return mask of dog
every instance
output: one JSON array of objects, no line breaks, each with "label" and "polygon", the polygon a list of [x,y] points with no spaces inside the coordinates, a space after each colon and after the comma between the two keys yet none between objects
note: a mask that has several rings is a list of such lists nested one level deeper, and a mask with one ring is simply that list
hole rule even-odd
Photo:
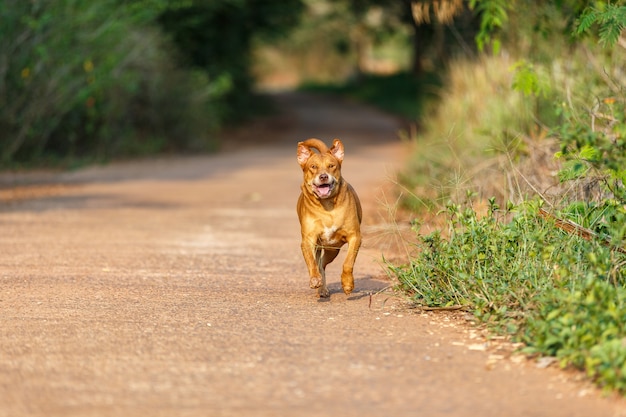
[{"label": "dog", "polygon": [[326,298],[330,296],[326,283],[325,269],[336,257],[344,244],[348,243],[348,252],[344,262],[341,277],[341,285],[345,294],[349,295],[354,288],[353,268],[361,243],[360,225],[362,218],[362,210],[360,201],[354,189],[341,175],[341,167],[344,157],[344,145],[339,139],[335,139],[330,149],[320,139],[311,138],[297,144],[297,160],[303,171],[303,181],[297,205],[297,212],[301,228],[302,241],[301,248],[310,278],[310,287],[318,290],[319,297]]}]

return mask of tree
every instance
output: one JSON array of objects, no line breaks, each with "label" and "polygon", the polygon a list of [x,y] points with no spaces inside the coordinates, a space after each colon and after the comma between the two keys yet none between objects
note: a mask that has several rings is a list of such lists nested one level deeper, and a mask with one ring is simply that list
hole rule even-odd
[{"label": "tree", "polygon": [[[471,48],[465,39],[466,35],[473,36],[475,23],[466,3],[462,0],[347,0],[356,19],[361,21],[370,9],[377,8],[383,9],[385,14],[394,18],[389,20],[411,28],[412,61],[411,70],[415,75],[420,75],[425,71],[424,62],[429,58],[438,65],[444,63],[449,55],[448,50],[455,49],[459,45],[465,51]],[[377,29],[391,31],[398,30],[392,25],[387,25]],[[453,36],[449,36],[449,32],[453,32]]]},{"label": "tree", "polygon": [[171,35],[183,58],[189,65],[206,71],[210,78],[229,77],[232,87],[227,97],[228,111],[226,116],[232,118],[248,105],[252,84],[252,78],[250,74],[251,42],[254,36],[277,37],[285,34],[287,30],[296,25],[304,8],[302,0],[283,0],[279,2],[271,0],[215,0],[209,1],[192,0],[176,2],[161,14],[159,21],[163,28]]}]

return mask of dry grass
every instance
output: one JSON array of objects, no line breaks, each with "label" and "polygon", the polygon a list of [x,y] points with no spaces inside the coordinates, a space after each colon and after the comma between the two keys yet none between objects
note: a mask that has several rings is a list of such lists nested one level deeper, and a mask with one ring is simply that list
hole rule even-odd
[{"label": "dry grass", "polygon": [[558,148],[556,143],[533,118],[533,99],[511,89],[513,76],[512,67],[516,60],[511,57],[504,55],[499,57],[485,57],[477,61],[454,61],[449,66],[446,88],[441,93],[435,108],[425,117],[422,131],[412,136],[415,147],[415,154],[403,179],[412,194],[427,199],[436,204],[464,198],[470,190],[483,199],[494,197],[501,203],[508,201],[518,202],[529,195],[546,194],[559,183],[556,175],[558,164],[553,157]]}]

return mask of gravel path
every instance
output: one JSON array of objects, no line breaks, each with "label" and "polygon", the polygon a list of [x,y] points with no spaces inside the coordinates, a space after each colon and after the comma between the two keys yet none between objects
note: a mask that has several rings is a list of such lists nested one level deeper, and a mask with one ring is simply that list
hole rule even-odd
[{"label": "gravel path", "polygon": [[[398,123],[392,118],[353,103],[307,95],[287,94],[276,97],[284,111],[283,116],[229,133],[248,144],[216,155],[168,158],[111,164],[67,173],[1,174],[0,184],[0,416],[340,416],[569,416],[626,416],[625,400],[604,397],[575,373],[535,367],[535,363],[513,355],[505,344],[487,341],[458,314],[421,313],[405,308],[403,302],[383,290],[390,285],[379,262],[390,241],[381,191],[407,152],[397,138]],[[296,142],[312,136],[328,141],[339,136],[347,147],[343,174],[358,192],[365,206],[365,240],[355,268],[356,290],[348,298],[341,292],[339,280],[341,257],[328,269],[330,300],[319,300],[308,285],[295,210],[302,175],[295,158]]]}]

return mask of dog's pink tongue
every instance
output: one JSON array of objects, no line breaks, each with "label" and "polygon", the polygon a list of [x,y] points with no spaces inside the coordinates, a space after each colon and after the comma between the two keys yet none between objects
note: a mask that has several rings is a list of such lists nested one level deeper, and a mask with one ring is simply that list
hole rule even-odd
[{"label": "dog's pink tongue", "polygon": [[317,187],[318,195],[321,197],[329,196],[331,187],[328,185],[322,185]]}]

